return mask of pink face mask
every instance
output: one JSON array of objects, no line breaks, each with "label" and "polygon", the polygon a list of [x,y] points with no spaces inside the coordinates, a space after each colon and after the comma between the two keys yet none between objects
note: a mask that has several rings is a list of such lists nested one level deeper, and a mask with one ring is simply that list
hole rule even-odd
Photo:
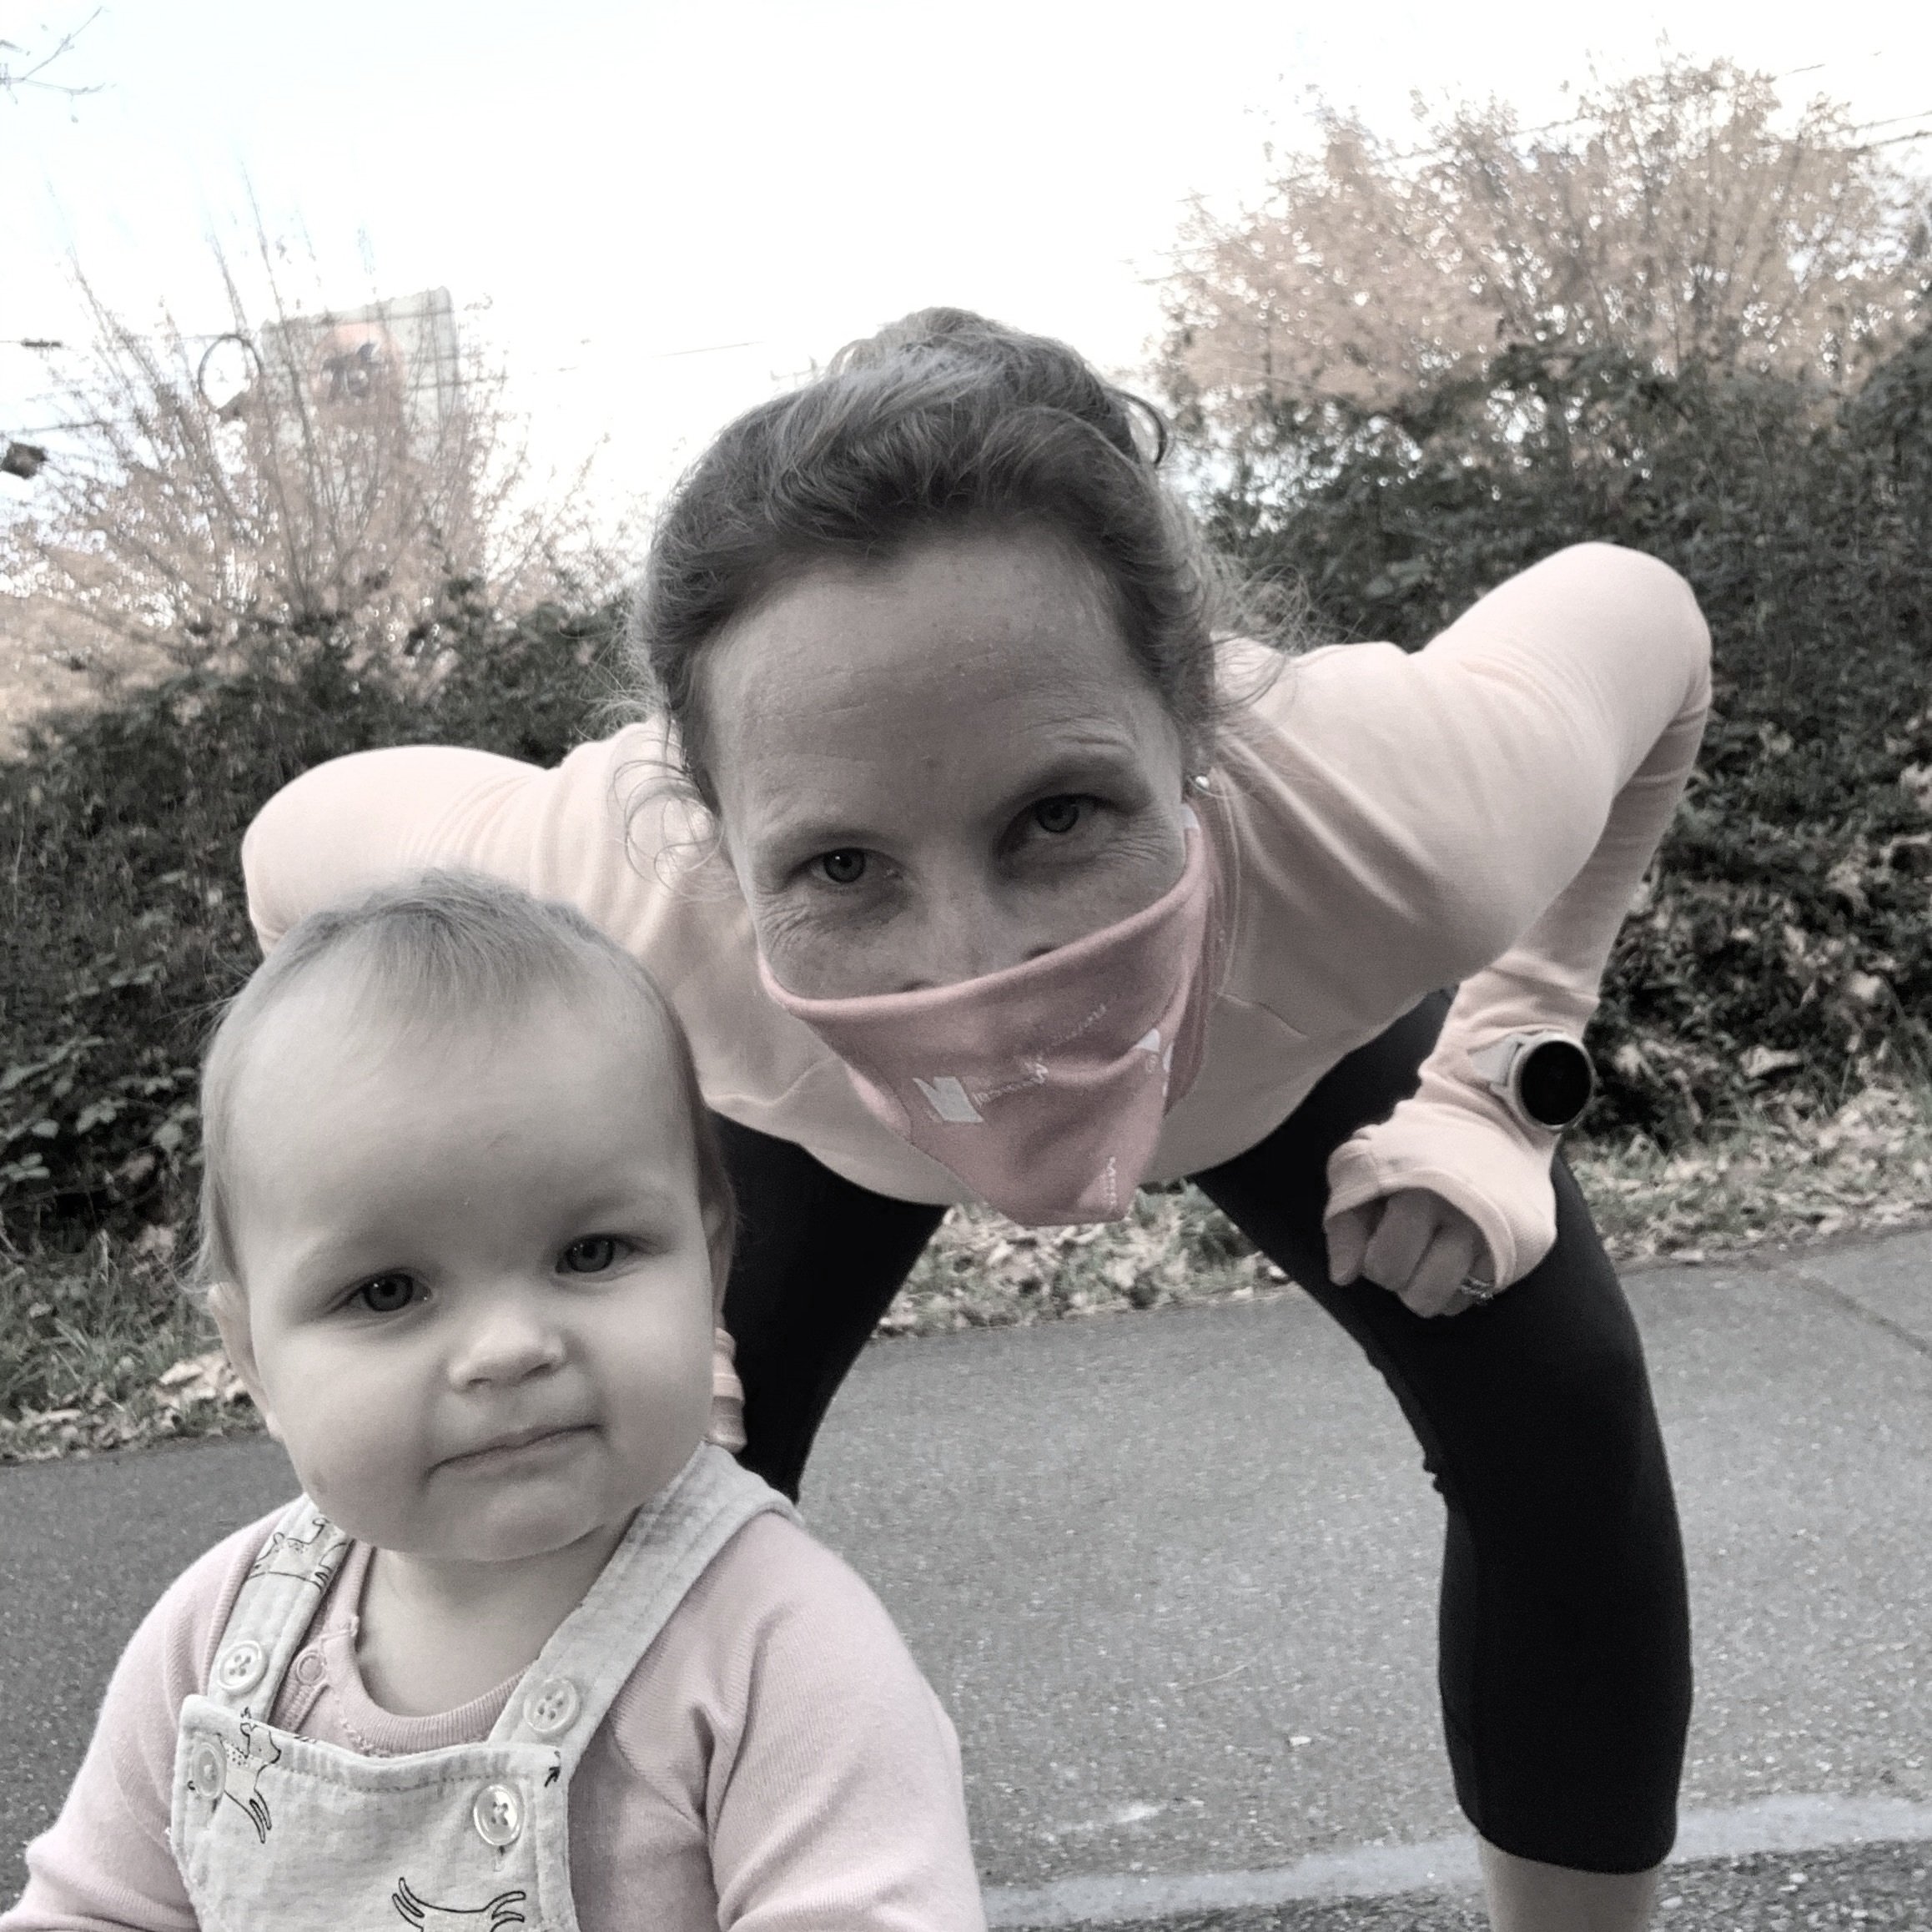
[{"label": "pink face mask", "polygon": [[762,983],[774,1002],[810,1027],[845,1064],[868,1109],[1014,1220],[1034,1226],[1121,1218],[1153,1156],[1165,1114],[1191,1086],[1201,1061],[1211,977],[1214,868],[1209,842],[1191,810],[1185,812],[1187,856],[1181,878],[1161,899],[1130,918],[1009,969],[948,986],[915,992],[838,999],[802,999],[779,985],[760,956]]}]

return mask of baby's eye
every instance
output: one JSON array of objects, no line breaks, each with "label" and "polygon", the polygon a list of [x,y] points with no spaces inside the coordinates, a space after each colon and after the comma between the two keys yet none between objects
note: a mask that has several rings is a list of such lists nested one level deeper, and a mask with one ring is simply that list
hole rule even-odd
[{"label": "baby's eye", "polygon": [[821,855],[813,863],[828,883],[841,886],[856,883],[864,874],[867,868],[867,854],[860,848],[839,848]]},{"label": "baby's eye", "polygon": [[353,1291],[351,1301],[373,1314],[382,1315],[397,1313],[415,1301],[420,1284],[404,1273],[385,1274],[362,1283]]},{"label": "baby's eye", "polygon": [[1061,795],[1042,800],[1033,807],[1033,817],[1039,829],[1050,834],[1061,835],[1072,832],[1080,822],[1090,802],[1077,795]]},{"label": "baby's eye", "polygon": [[563,1271],[581,1275],[602,1273],[612,1266],[619,1258],[626,1245],[614,1236],[586,1237],[571,1244],[563,1252],[560,1260]]}]

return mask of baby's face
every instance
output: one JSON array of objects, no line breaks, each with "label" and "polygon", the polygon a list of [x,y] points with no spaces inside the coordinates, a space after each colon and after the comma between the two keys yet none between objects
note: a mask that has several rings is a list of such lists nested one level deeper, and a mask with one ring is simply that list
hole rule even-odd
[{"label": "baby's face", "polygon": [[265,1016],[234,1097],[232,1222],[243,1305],[224,1321],[224,1335],[307,1492],[341,1527],[379,1547],[463,1562],[516,1561],[615,1531],[676,1474],[703,1436],[710,1397],[714,1283],[688,1130],[668,1055],[590,992],[502,1023],[483,1018],[415,1035],[359,1016],[349,991],[322,981]]}]

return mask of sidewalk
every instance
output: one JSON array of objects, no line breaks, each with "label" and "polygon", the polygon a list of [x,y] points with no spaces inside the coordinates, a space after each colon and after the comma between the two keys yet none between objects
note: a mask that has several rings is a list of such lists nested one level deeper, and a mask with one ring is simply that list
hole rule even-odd
[{"label": "sidewalk", "polygon": [[[878,1588],[958,1723],[992,1915],[1009,1926],[1152,1919],[1233,1928],[1465,1925],[1472,1859],[1438,1744],[1432,1641],[1439,1509],[1392,1402],[1343,1336],[1309,1303],[1282,1300],[873,1346],[837,1403],[803,1497],[809,1521]],[[1656,1271],[1630,1284],[1652,1356],[1689,1544],[1700,1673],[1683,1854],[1748,1861],[1686,1870],[1669,1924],[1743,1924],[1728,1884],[1791,1899],[1817,1879],[1784,1854],[1817,1849],[1837,1884],[1872,1888],[1865,1925],[1932,1926],[1932,1234],[1738,1265]],[[273,1444],[253,1441],[0,1472],[0,1843],[10,1850],[58,1801],[114,1649],[161,1585],[192,1553],[288,1492],[289,1477]],[[1925,1840],[1901,1852],[1846,1850],[1869,1839]],[[1387,1895],[1441,1887],[1435,1904]]]}]

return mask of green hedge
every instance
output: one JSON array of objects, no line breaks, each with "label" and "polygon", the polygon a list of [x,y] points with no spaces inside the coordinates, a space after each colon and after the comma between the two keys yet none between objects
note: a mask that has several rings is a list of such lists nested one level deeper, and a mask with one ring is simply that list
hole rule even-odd
[{"label": "green hedge", "polygon": [[0,1221],[15,1245],[77,1249],[95,1230],[127,1235],[144,1221],[177,1220],[194,1181],[199,1051],[214,1014],[255,961],[237,860],[241,834],[256,810],[279,787],[316,762],[359,749],[413,742],[456,742],[552,762],[596,723],[616,687],[614,611],[573,616],[548,607],[505,625],[464,596],[444,631],[444,661],[426,696],[411,680],[360,668],[351,638],[336,632],[257,639],[245,669],[176,677],[113,709],[48,720],[18,759],[0,767],[0,848],[8,915],[0,928]]},{"label": "green hedge", "polygon": [[1210,530],[1251,573],[1305,586],[1319,632],[1419,645],[1491,586],[1561,546],[1589,538],[1618,541],[1659,556],[1688,576],[1713,626],[1718,674],[1716,711],[1692,792],[1662,852],[1649,901],[1627,925],[1609,974],[1595,1039],[1607,1078],[1587,1127],[1605,1134],[1637,1128],[1668,1144],[1711,1119],[1829,1110],[1877,1074],[1924,1069],[1932,1009],[1932,332],[1928,330],[1844,397],[1797,381],[1695,369],[1667,377],[1621,357],[1510,350],[1477,381],[1366,418],[1329,405],[1288,407],[1240,426],[1183,424],[1204,473]]}]

